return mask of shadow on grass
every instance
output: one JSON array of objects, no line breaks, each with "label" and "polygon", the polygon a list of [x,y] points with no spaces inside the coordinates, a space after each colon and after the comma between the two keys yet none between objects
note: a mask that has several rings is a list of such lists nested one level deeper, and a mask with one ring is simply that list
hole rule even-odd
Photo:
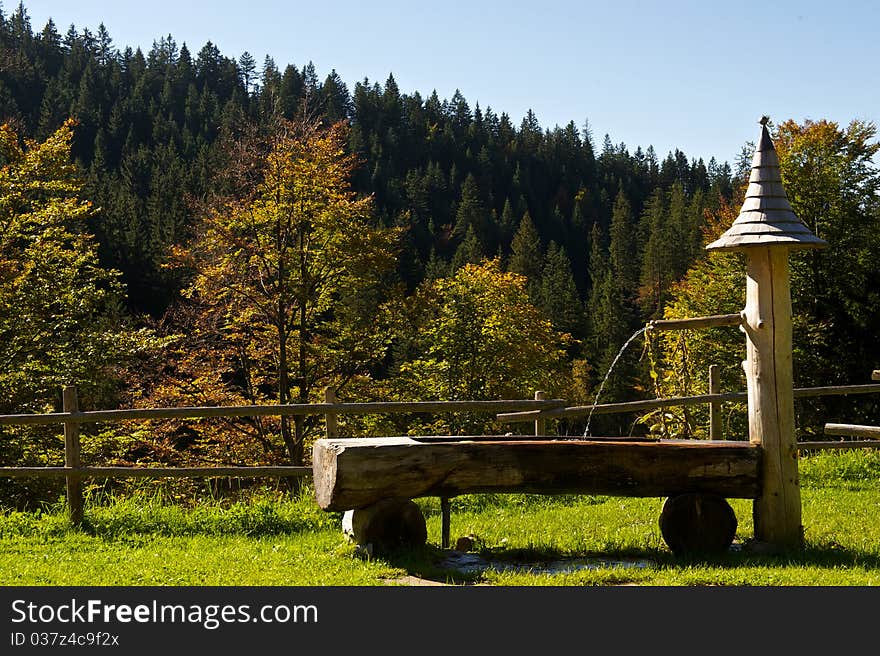
[{"label": "shadow on grass", "polygon": [[418,579],[447,585],[477,585],[485,582],[485,574],[490,571],[540,575],[570,573],[582,570],[603,570],[603,582],[617,585],[650,581],[650,570],[685,570],[697,567],[731,570],[756,567],[769,569],[799,567],[814,567],[831,569],[856,566],[868,569],[880,569],[880,554],[850,549],[835,543],[808,545],[802,550],[792,550],[773,553],[758,553],[750,550],[749,545],[735,544],[725,553],[676,555],[666,550],[625,549],[574,553],[562,550],[534,548],[496,548],[464,553],[427,544],[421,547],[389,549],[374,556]]}]

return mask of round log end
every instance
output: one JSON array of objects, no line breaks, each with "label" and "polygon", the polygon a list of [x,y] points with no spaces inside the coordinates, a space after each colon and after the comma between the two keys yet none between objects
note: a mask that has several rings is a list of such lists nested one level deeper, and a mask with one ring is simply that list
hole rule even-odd
[{"label": "round log end", "polygon": [[347,511],[343,517],[343,532],[360,546],[372,545],[374,549],[384,549],[404,547],[417,547],[425,544],[427,540],[426,521],[418,505],[410,499],[385,499],[367,507]]},{"label": "round log end", "polygon": [[702,493],[687,493],[668,498],[665,503],[659,521],[659,526],[665,542],[676,555],[697,554],[714,554],[726,551],[732,543],[736,532],[737,520],[734,511],[726,500],[718,495]]}]

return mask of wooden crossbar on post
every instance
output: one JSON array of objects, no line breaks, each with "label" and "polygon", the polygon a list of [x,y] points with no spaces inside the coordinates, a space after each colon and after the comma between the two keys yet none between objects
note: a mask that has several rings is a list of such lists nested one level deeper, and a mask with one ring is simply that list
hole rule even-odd
[{"label": "wooden crossbar on post", "polygon": [[[66,492],[68,503],[69,521],[75,526],[81,525],[83,518],[83,507],[82,480],[79,474],[71,473],[66,476]],[[81,467],[80,458],[80,424],[68,421],[64,423],[65,451],[65,467],[70,468],[77,468]],[[63,410],[67,413],[79,413],[78,393],[76,387],[68,386],[63,389]]]},{"label": "wooden crossbar on post", "polygon": [[735,314],[714,315],[681,319],[665,320],[656,320],[650,321],[647,325],[648,329],[665,331],[699,329],[741,325],[742,319],[740,312]]}]

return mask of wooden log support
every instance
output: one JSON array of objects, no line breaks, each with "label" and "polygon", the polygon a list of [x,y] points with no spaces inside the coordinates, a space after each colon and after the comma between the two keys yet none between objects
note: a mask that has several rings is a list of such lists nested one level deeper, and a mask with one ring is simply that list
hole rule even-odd
[{"label": "wooden log support", "polygon": [[751,441],[763,449],[762,496],[754,501],[754,527],[756,540],[777,546],[799,548],[803,542],[803,535],[794,416],[791,307],[788,258],[788,248],[752,247],[747,254],[746,306],[744,312],[744,331],[746,335],[747,359],[743,364],[746,375],[749,412],[749,436]]},{"label": "wooden log support", "polygon": [[404,498],[386,498],[364,508],[354,509],[345,513],[343,519],[343,532],[359,545],[366,547],[370,546],[373,553],[384,550],[405,547],[417,547],[425,544],[427,539],[426,521],[419,507],[412,500]]},{"label": "wooden log support", "polygon": [[[66,493],[68,504],[69,521],[76,526],[81,525],[83,519],[84,505],[82,486],[82,479],[78,473],[69,473],[66,477]],[[75,469],[81,467],[80,456],[81,449],[80,440],[80,423],[64,422],[65,451],[65,467]],[[62,394],[63,409],[65,413],[79,413],[78,393],[76,387],[68,386],[63,389]]]},{"label": "wooden log support", "polygon": [[548,440],[525,439],[469,440],[420,441],[410,437],[317,440],[313,448],[313,477],[317,502],[323,510],[340,511],[365,507],[387,498],[448,497],[469,493],[494,492],[611,494],[622,496],[661,497],[690,492],[714,493],[727,498],[756,498],[760,491],[759,472],[761,449],[745,442],[676,441]]},{"label": "wooden log support", "polygon": [[661,533],[666,543],[676,555],[701,554],[711,554],[726,551],[733,542],[738,524],[734,511],[724,498],[713,494],[697,493],[688,493],[671,497],[666,500],[659,521]]}]

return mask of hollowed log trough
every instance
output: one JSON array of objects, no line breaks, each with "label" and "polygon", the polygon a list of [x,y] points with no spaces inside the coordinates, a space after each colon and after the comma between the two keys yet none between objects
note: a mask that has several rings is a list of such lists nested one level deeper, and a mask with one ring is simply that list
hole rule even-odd
[{"label": "hollowed log trough", "polygon": [[[747,442],[692,440],[660,440],[589,438],[579,439],[520,436],[434,437],[329,438],[316,440],[313,450],[314,485],[318,506],[327,511],[349,511],[346,523],[366,526],[361,535],[381,536],[382,531],[368,525],[374,513],[378,522],[391,522],[394,534],[388,538],[423,534],[417,518],[402,522],[401,516],[413,517],[412,499],[429,496],[448,497],[476,493],[583,494],[637,497],[668,497],[659,523],[665,541],[676,552],[720,550],[731,545],[737,522],[725,498],[759,498],[761,447]],[[399,503],[400,513],[389,512],[389,503]],[[361,515],[351,522],[351,512]]]}]

